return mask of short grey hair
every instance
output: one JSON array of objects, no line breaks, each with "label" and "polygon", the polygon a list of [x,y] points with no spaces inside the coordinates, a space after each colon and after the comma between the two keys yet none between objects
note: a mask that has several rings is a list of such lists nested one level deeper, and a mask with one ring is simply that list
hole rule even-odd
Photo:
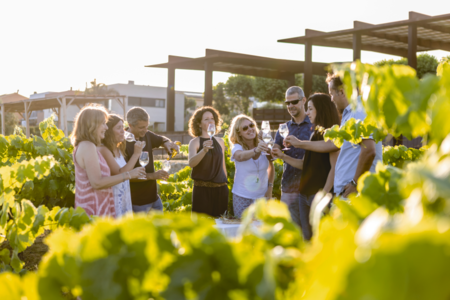
[{"label": "short grey hair", "polygon": [[150,119],[150,117],[146,110],[142,109],[144,108],[136,107],[132,107],[127,113],[127,120],[128,124],[135,126],[140,121],[144,121],[148,122]]},{"label": "short grey hair", "polygon": [[296,86],[292,86],[288,88],[286,92],[286,96],[289,96],[294,94],[298,94],[300,99],[303,99],[305,96],[304,92],[301,87]]}]

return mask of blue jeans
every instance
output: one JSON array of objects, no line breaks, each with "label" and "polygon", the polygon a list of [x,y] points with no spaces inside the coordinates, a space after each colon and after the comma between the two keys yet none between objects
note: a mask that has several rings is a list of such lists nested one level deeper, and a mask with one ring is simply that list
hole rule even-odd
[{"label": "blue jeans", "polygon": [[312,230],[309,217],[310,215],[311,206],[313,199],[314,201],[315,194],[313,195],[307,196],[300,194],[299,209],[301,226],[303,235],[305,240],[310,240],[312,236]]},{"label": "blue jeans", "polygon": [[287,205],[293,221],[294,222],[300,226],[301,226],[300,217],[300,209],[299,205],[300,199],[300,194],[298,193],[286,193],[282,192],[281,198],[280,200]]},{"label": "blue jeans", "polygon": [[158,199],[154,202],[149,204],[143,205],[132,205],[133,212],[136,213],[143,212],[147,213],[151,210],[163,211],[163,205],[161,200],[158,195]]}]

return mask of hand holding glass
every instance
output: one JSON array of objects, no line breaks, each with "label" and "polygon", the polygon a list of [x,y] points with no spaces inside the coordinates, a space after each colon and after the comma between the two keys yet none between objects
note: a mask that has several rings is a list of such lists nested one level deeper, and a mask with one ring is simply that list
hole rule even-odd
[{"label": "hand holding glass", "polygon": [[[270,133],[263,133],[263,140],[267,145],[272,139],[272,137]],[[261,152],[261,154],[266,155],[270,155],[270,154],[265,152]]]},{"label": "hand holding glass", "polygon": [[[215,134],[216,130],[215,124],[209,124],[208,127],[207,132],[210,137],[210,140],[212,140],[212,138]],[[213,148],[212,145],[211,148]]]},{"label": "hand holding glass", "polygon": [[[289,131],[288,127],[286,123],[284,123],[279,125],[279,132],[282,137],[285,138],[288,136],[289,132]],[[281,150],[289,150],[291,149],[286,147]]]},{"label": "hand holding glass", "polygon": [[[140,157],[139,161],[142,167],[145,167],[149,162],[149,155],[147,151],[143,151],[140,156]],[[146,180],[147,179],[146,176],[142,176],[144,177],[140,177],[137,179],[142,179]]]}]

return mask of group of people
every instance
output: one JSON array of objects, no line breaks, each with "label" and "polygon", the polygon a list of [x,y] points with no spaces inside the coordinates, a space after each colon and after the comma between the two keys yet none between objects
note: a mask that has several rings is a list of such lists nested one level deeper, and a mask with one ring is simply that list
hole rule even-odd
[{"label": "group of people", "polygon": [[[284,139],[278,130],[272,148],[264,141],[255,121],[250,117],[242,114],[234,117],[229,128],[229,139],[231,147],[231,159],[235,164],[235,176],[232,191],[234,216],[240,217],[245,209],[257,199],[262,197],[271,198],[275,176],[273,160],[277,158],[284,160],[281,199],[288,207],[294,222],[301,226],[304,237],[309,240],[312,234],[309,218],[309,212],[314,197],[320,189],[346,198],[356,191],[357,180],[366,171],[374,171],[377,163],[382,157],[382,146],[371,138],[363,139],[360,145],[354,145],[346,141],[340,149],[330,141],[324,141],[322,128],[329,128],[337,124],[343,125],[351,118],[364,120],[366,116],[360,104],[353,110],[346,96],[341,79],[335,75],[329,75],[327,79],[329,94],[315,93],[307,99],[302,89],[296,85],[286,90],[285,103],[291,118],[286,124],[290,134]],[[124,129],[124,121],[120,116],[108,113],[103,106],[87,106],[77,115],[72,140],[74,147],[74,162],[76,174],[76,188],[75,205],[83,207],[90,215],[107,215],[118,217],[131,212],[147,212],[151,210],[162,210],[162,203],[157,193],[156,179],[168,179],[169,174],[162,170],[155,172],[153,164],[153,156],[149,154],[149,164],[144,168],[139,166],[139,158],[142,152],[163,146],[169,153],[174,150],[179,151],[177,144],[148,130],[149,116],[144,109],[137,107],[130,109],[127,114],[128,127]],[[225,142],[215,135],[221,130],[222,120],[218,111],[211,107],[205,106],[196,110],[189,121],[189,133],[193,138],[189,144],[189,165],[192,169],[192,178],[194,182],[191,211],[217,217],[227,212],[229,195],[225,156]],[[136,141],[125,141],[125,130],[136,136]]]}]

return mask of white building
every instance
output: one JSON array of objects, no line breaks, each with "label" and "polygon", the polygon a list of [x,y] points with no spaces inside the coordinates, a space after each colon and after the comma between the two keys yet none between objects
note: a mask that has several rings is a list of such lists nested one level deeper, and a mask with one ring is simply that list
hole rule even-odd
[{"label": "white building", "polygon": [[[121,95],[128,96],[128,102],[127,111],[131,108],[136,106],[145,109],[150,116],[150,124],[155,131],[166,131],[166,107],[167,103],[166,99],[167,95],[167,88],[141,85],[135,85],[133,80],[127,84],[114,84],[108,85],[108,88],[114,89]],[[175,131],[184,131],[184,100],[185,96],[184,92],[175,91]],[[122,115],[122,107],[115,101],[110,101],[108,109],[113,112]]]},{"label": "white building", "polygon": [[[113,89],[118,92],[119,95],[128,97],[128,103],[126,111],[133,107],[140,107],[146,110],[150,117],[150,129],[154,131],[164,132],[166,129],[166,105],[167,89],[164,87],[159,87],[140,85],[135,85],[132,80],[127,84],[114,84],[108,85],[108,88]],[[175,91],[175,122],[174,127],[175,131],[184,131],[184,100],[185,96],[184,92]],[[68,133],[72,131],[76,114],[80,111],[81,107],[74,105],[70,105],[67,108]],[[37,99],[44,98],[55,95],[61,96],[81,92],[71,90],[66,92],[56,93],[54,92],[36,93],[30,96],[30,99]],[[107,102],[103,103],[110,111],[123,117],[123,107],[116,101],[110,100]],[[42,117],[38,118],[37,123],[50,116],[53,112],[50,108],[43,111]]]}]

